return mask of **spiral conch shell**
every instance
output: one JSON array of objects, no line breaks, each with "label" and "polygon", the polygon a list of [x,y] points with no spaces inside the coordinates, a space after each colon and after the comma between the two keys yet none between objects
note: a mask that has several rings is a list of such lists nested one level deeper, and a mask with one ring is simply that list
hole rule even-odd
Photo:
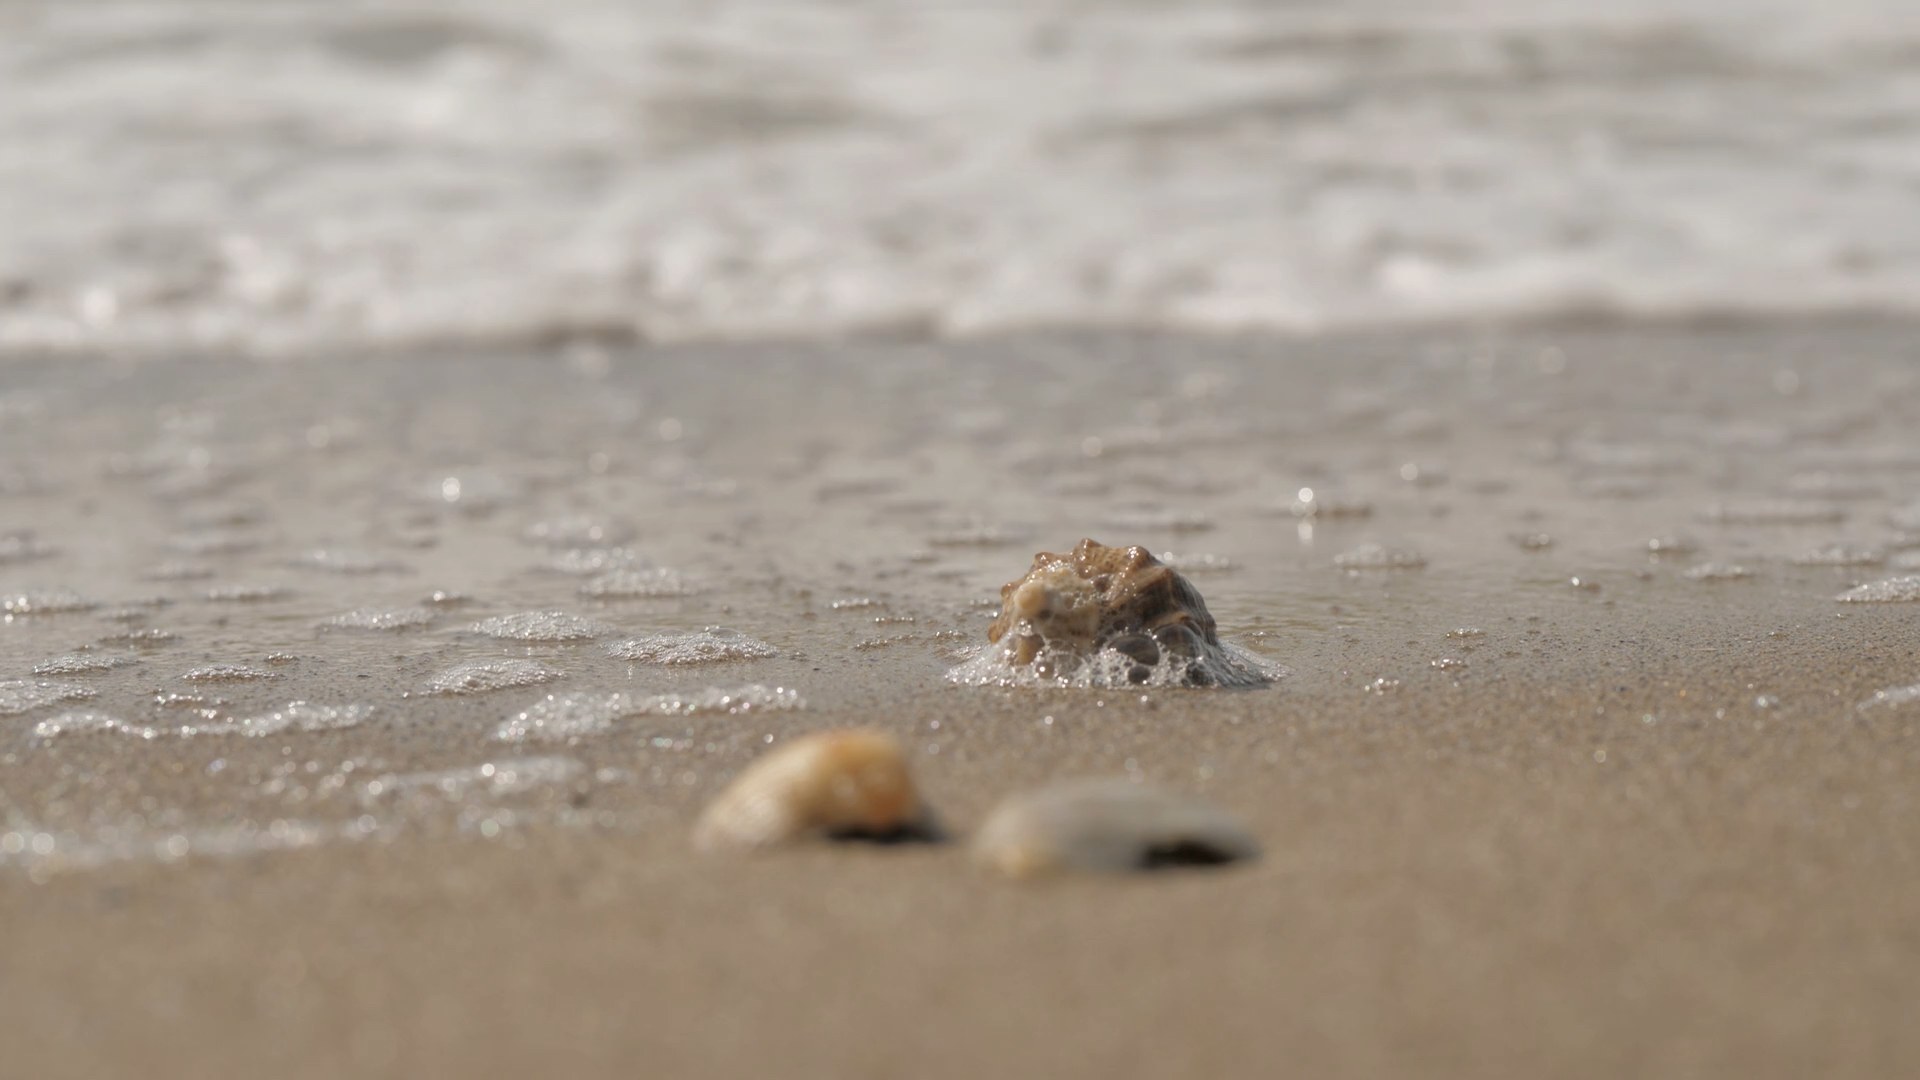
[{"label": "spiral conch shell", "polygon": [[[988,631],[989,643],[1003,644],[1005,660],[1017,666],[1038,662],[1044,668],[1103,649],[1113,649],[1136,661],[1138,682],[1165,652],[1192,659],[1219,647],[1215,624],[1199,592],[1185,578],[1141,547],[1113,548],[1085,538],[1068,554],[1038,553],[1028,574],[1003,586],[1001,611]],[[1206,668],[1198,664],[1190,668],[1195,679],[1204,679]]]},{"label": "spiral conch shell", "polygon": [[696,847],[705,850],[764,848],[811,837],[888,840],[905,839],[938,840],[939,828],[912,781],[904,750],[894,737],[878,731],[852,729],[816,733],[793,740],[752,763],[704,810],[692,834]]}]

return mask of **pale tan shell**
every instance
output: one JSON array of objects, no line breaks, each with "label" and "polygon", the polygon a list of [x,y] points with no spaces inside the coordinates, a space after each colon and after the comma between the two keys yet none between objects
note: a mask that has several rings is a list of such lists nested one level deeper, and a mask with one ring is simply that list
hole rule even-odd
[{"label": "pale tan shell", "polygon": [[747,767],[703,812],[693,832],[694,844],[702,850],[761,848],[814,836],[896,837],[933,838],[936,831],[931,816],[914,786],[902,746],[891,736],[882,732],[854,729],[805,735],[773,750]]},{"label": "pale tan shell", "polygon": [[1084,538],[1068,555],[1038,552],[1027,575],[1002,587],[1002,609],[988,631],[989,642],[998,643],[1011,632],[1015,638],[1007,644],[1008,658],[1017,664],[1030,663],[1044,644],[1065,652],[1092,651],[1113,640],[1140,634],[1150,634],[1159,644],[1177,648],[1187,632],[1209,645],[1218,645],[1215,623],[1198,591],[1188,580],[1141,547],[1112,548]]},{"label": "pale tan shell", "polygon": [[1174,865],[1215,864],[1257,858],[1261,846],[1235,819],[1214,805],[1198,799],[1173,794],[1123,779],[1068,781],[1010,797],[995,808],[977,834],[972,849],[976,862],[1017,879],[1068,869],[1115,873],[1148,870]]}]

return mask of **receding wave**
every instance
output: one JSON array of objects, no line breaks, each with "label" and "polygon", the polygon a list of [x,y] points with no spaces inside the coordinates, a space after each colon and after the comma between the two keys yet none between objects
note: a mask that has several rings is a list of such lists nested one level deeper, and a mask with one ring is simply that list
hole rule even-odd
[{"label": "receding wave", "polygon": [[1388,5],[1122,4],[1060,14],[1016,2],[917,6],[874,19],[861,4],[721,2],[727,16],[687,21],[671,6],[584,0],[412,4],[407,16],[314,3],[245,6],[186,0],[157,9],[75,4],[0,43],[0,125],[9,147],[0,235],[0,350],[211,349],[269,353],[541,341],[803,336],[882,328],[961,337],[1040,324],[1298,332],[1461,319],[1910,313],[1920,308],[1920,230],[1911,164],[1920,141],[1920,12],[1871,3],[1487,4],[1455,17]]}]

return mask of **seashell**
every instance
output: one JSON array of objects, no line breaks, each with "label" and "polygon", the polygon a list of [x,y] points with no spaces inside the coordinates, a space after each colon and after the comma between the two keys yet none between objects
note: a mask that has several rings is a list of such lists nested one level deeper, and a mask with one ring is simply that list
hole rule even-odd
[{"label": "seashell", "polygon": [[1186,865],[1212,865],[1257,858],[1261,846],[1234,818],[1210,803],[1120,779],[1097,779],[1065,782],[1007,798],[989,816],[972,845],[975,861],[1018,880],[1061,869],[1119,873]]},{"label": "seashell", "polygon": [[[1220,648],[1214,622],[1201,596],[1188,580],[1142,547],[1112,548],[1084,538],[1068,555],[1038,552],[1027,575],[1002,587],[1002,610],[988,630],[989,643],[1003,644],[1005,658],[1017,666],[1038,662],[1043,675],[1064,661],[1111,647],[1137,661],[1142,675],[1166,653],[1192,658],[1201,656],[1204,646]],[[1204,666],[1191,668],[1197,678],[1204,678]]]},{"label": "seashell", "polygon": [[765,848],[813,836],[836,839],[903,840],[939,840],[940,831],[931,812],[920,798],[910,776],[905,753],[893,736],[870,730],[838,730],[807,735],[778,748],[748,766],[702,813],[693,833],[694,845],[703,850]]}]

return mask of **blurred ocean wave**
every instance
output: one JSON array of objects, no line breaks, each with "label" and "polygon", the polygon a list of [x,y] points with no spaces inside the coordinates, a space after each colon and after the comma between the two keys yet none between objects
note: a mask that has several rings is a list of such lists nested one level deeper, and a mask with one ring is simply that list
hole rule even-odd
[{"label": "blurred ocean wave", "polygon": [[1703,314],[1910,313],[1920,306],[1920,7],[1890,3],[1171,3],[659,2],[470,0],[411,4],[12,2],[0,11],[0,351],[102,349],[294,352],[604,338],[808,336],[890,327],[953,336],[1044,324],[1309,331],[1410,322],[1590,315],[1630,318]]}]

